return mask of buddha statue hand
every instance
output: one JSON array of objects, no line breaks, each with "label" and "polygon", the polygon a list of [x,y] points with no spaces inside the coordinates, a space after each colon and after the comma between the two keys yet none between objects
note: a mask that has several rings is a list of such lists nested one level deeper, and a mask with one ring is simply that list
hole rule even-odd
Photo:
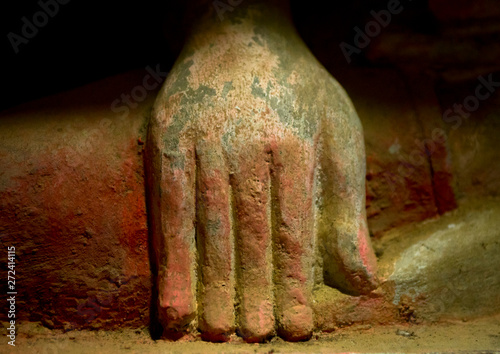
[{"label": "buddha statue hand", "polygon": [[150,222],[157,273],[159,319],[168,333],[182,333],[195,325],[206,340],[225,341],[235,331],[249,342],[263,341],[276,334],[287,340],[306,340],[315,328],[311,304],[314,284],[321,281],[351,295],[367,294],[377,287],[376,261],[370,242],[365,213],[365,159],[362,127],[354,109],[344,90],[316,60],[299,37],[278,2],[248,1],[220,20],[215,11],[208,9],[192,33],[160,92],[154,107],[146,144],[146,166]]}]

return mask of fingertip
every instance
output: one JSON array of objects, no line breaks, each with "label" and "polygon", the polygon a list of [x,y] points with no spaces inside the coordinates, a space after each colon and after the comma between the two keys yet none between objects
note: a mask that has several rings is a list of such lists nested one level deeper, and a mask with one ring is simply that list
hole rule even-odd
[{"label": "fingertip", "polygon": [[235,310],[234,308],[231,294],[227,292],[219,291],[221,289],[216,289],[205,294],[205,299],[202,306],[202,312],[199,317],[199,327],[203,340],[215,342],[226,342],[234,332],[235,322]]},{"label": "fingertip", "polygon": [[304,341],[310,339],[314,326],[313,313],[311,307],[304,305],[297,305],[285,310],[278,324],[278,332],[279,336],[288,341]]},{"label": "fingertip", "polygon": [[161,323],[165,329],[176,330],[180,331],[185,329],[194,319],[195,315],[195,311],[187,306],[182,307],[168,306],[162,306],[160,303],[158,311],[159,318]]},{"label": "fingertip", "polygon": [[254,303],[250,306],[241,314],[239,330],[240,335],[247,343],[256,343],[263,342],[272,338],[275,334],[275,320],[273,312],[273,305],[270,301],[264,300],[260,304]]}]

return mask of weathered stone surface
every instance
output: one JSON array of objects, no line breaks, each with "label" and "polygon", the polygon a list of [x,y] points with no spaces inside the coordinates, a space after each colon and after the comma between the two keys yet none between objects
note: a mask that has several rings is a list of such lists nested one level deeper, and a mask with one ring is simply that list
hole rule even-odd
[{"label": "weathered stone surface", "polygon": [[221,22],[212,9],[199,21],[158,97],[149,127],[146,161],[153,244],[158,270],[158,305],[160,321],[170,331],[181,333],[197,322],[203,336],[211,340],[226,340],[234,329],[249,342],[264,341],[277,333],[287,340],[308,340],[313,330],[313,316],[310,303],[314,278],[354,295],[369,293],[376,285],[376,261],[370,242],[365,213],[365,163],[362,128],[352,105],[342,88],[313,57],[296,33],[291,23],[275,5],[256,1],[238,7]]},{"label": "weathered stone surface", "polygon": [[455,181],[454,185],[457,197],[462,199],[472,196],[498,196],[500,192],[500,163],[500,156],[498,132],[500,121],[500,73],[496,72],[478,77],[460,84],[443,82],[438,88],[441,104],[441,108],[445,122],[444,127],[451,153],[451,162]]},{"label": "weathered stone surface", "polygon": [[424,136],[421,118],[426,119],[427,124],[432,124],[433,117],[419,117],[410,92],[403,76],[395,69],[350,69],[338,74],[339,79],[346,88],[359,114],[365,133],[367,168],[366,186],[367,194],[367,212],[370,232],[376,236],[389,229],[407,223],[420,221],[438,215],[432,179],[431,167],[425,152],[424,142],[428,137]]},{"label": "weathered stone surface", "polygon": [[[2,146],[1,165],[7,166],[0,178],[2,210],[1,221],[2,244],[13,244],[18,248],[24,276],[20,273],[19,283],[24,289],[20,297],[19,316],[26,321],[38,321],[43,319],[46,326],[57,328],[111,328],[145,326],[149,322],[151,289],[145,231],[144,186],[141,176],[143,167],[138,138],[145,139],[140,127],[145,125],[147,114],[152,102],[143,103],[122,123],[114,113],[108,111],[111,101],[142,81],[142,73],[124,76],[33,103],[2,114],[1,121]],[[370,296],[352,297],[322,284],[313,292],[312,305],[317,329],[329,330],[355,323],[386,323],[431,318],[433,309],[442,308],[442,318],[485,314],[493,301],[495,277],[488,276],[489,285],[471,281],[477,289],[467,290],[451,270],[442,269],[460,285],[447,291],[446,284],[440,289],[425,273],[407,278],[435,290],[415,300],[403,294],[401,303],[394,303],[395,287],[387,283]],[[459,161],[453,163],[457,195],[461,198],[498,194],[496,171],[496,128],[494,116],[496,101],[496,96],[483,102],[481,108],[448,135],[452,154]],[[444,220],[442,230],[436,237],[444,233],[458,241],[449,243],[451,255],[457,255],[463,231],[471,230],[469,235],[486,245],[468,243],[471,254],[458,255],[467,262],[469,271],[478,270],[477,274],[487,274],[479,262],[485,259],[495,261],[494,255],[485,258],[482,253],[494,247],[495,214],[488,214],[481,207],[479,212]],[[381,278],[387,278],[395,271],[396,260],[418,240],[403,228],[383,237],[375,245],[381,257],[379,263]],[[475,87],[474,81],[456,90],[449,86],[441,87],[438,92],[451,92],[449,96],[441,95],[440,99],[445,107],[466,97]],[[85,134],[98,127],[102,118],[109,118],[117,129],[103,130],[112,139],[108,142],[97,135],[87,143]],[[377,125],[366,123],[367,150],[374,146],[378,136],[384,137],[395,132],[376,131]],[[388,99],[379,99],[364,108],[361,103],[359,112],[368,114],[371,106],[374,112],[388,110],[383,104]],[[383,209],[380,214],[392,220],[405,219],[408,214],[396,209]],[[367,165],[367,171],[375,168],[374,164],[386,150],[373,150]],[[376,72],[364,77],[376,77],[368,84],[385,83],[386,71],[377,76]],[[467,226],[476,219],[483,226],[482,219],[494,222],[488,228]],[[357,102],[367,94],[351,89],[351,97]],[[456,298],[450,303],[445,302],[454,292],[468,299],[461,302]],[[462,226],[447,230],[449,224],[459,225],[460,217],[468,222]],[[401,191],[408,194],[407,189],[418,188],[419,183],[405,185]],[[371,203],[381,203],[385,195],[375,195]],[[118,157],[127,161],[127,170],[119,166]],[[433,233],[419,227],[421,236],[428,237]],[[129,211],[130,205],[138,205],[138,211]],[[402,269],[399,288],[403,289]],[[128,191],[125,200],[121,191]],[[450,258],[443,254],[443,261]],[[472,177],[477,175],[479,183]]]},{"label": "weathered stone surface", "polygon": [[430,169],[433,193],[437,210],[441,214],[455,209],[457,205],[455,194],[453,187],[451,156],[446,134],[445,123],[443,120],[443,115],[435,92],[436,80],[432,74],[426,73],[407,72],[406,75],[417,116],[419,122],[422,130],[422,137],[419,139],[415,139],[415,147],[410,156],[412,166],[427,159]]},{"label": "weathered stone surface", "polygon": [[[155,92],[133,110],[124,122],[110,108],[113,101],[142,83],[144,72],[95,83],[86,88],[48,98],[2,113],[0,120],[0,166],[0,229],[2,245],[13,244],[18,248],[21,263],[19,315],[22,321],[43,321],[44,326],[58,328],[113,328],[146,326],[155,313],[150,311],[151,296],[156,301],[155,289],[151,287],[148,259],[141,142],[145,141],[144,129]],[[397,174],[401,154],[391,154],[390,149],[397,137],[403,156],[408,157],[417,146],[414,140],[429,137],[420,127],[438,127],[435,110],[443,112],[475,93],[478,74],[485,76],[498,70],[498,46],[493,42],[496,24],[484,22],[470,28],[444,28],[444,38],[403,33],[386,47],[398,61],[412,64],[413,68],[434,67],[447,81],[435,87],[440,107],[433,99],[416,99],[406,76],[390,68],[361,68],[347,65],[338,48],[338,41],[329,37],[334,29],[319,24],[313,53],[323,53],[322,61],[347,90],[363,122],[367,156],[368,225],[380,241],[375,243],[380,262],[382,280],[399,273],[397,282],[388,282],[369,295],[351,296],[317,282],[310,301],[316,328],[329,331],[356,323],[386,324],[392,322],[410,322],[436,318],[433,314],[439,309],[439,318],[459,318],[485,314],[497,308],[498,280],[490,272],[495,266],[497,252],[493,232],[497,229],[495,215],[486,217],[484,211],[456,215],[467,223],[447,230],[449,224],[461,224],[444,216],[443,227],[430,231],[417,225],[385,235],[388,228],[437,216],[437,205],[430,196],[432,181],[429,163],[423,164],[413,176],[397,186],[398,199],[391,199],[383,170]],[[471,196],[498,195],[498,97],[495,93],[455,129],[457,121],[445,122],[455,191],[460,206]],[[199,325],[208,340],[222,340],[235,328],[232,311],[199,312]],[[224,181],[208,169],[199,178],[198,196],[208,208],[199,208],[204,219],[212,218],[213,210],[227,208],[227,204],[214,203],[217,195],[204,193],[204,188]],[[411,231],[417,227],[423,240],[439,243],[440,249],[456,257],[456,262],[443,254],[443,264],[436,258],[425,256],[433,252],[419,247]],[[294,325],[294,315],[308,321],[309,313],[292,307],[283,324],[284,333],[301,333]],[[216,306],[235,295],[214,288],[205,288],[206,303]],[[432,275],[399,262],[403,253],[417,262],[426,262],[444,275]],[[403,290],[417,283],[419,294],[401,292],[400,301],[395,303],[395,289]],[[227,281],[227,269],[217,274],[208,268],[205,277]],[[474,288],[462,283],[455,268],[464,264],[465,276]],[[206,257],[206,263],[227,266],[227,259]],[[215,243],[199,244],[199,248],[229,247],[215,239]],[[460,251],[462,232],[468,232],[464,244],[471,254]],[[214,234],[212,224],[206,223],[200,232]],[[432,51],[414,51],[432,41]],[[214,163],[210,156],[200,154],[200,162]],[[211,337],[206,329],[210,323],[218,324]],[[107,120],[100,124],[103,118],[112,120],[112,128],[107,129]],[[447,276],[452,282],[438,289]],[[224,88],[228,93],[236,91],[228,85]],[[220,230],[229,222],[222,218]],[[491,225],[489,229],[481,227],[483,221]],[[485,245],[476,244],[471,235]],[[267,86],[258,82],[264,93]]]},{"label": "weathered stone surface", "polygon": [[[2,113],[0,120],[0,167],[0,234],[2,246],[16,246],[18,305],[18,318],[22,321],[43,321],[50,327],[70,329],[85,328],[109,328],[123,326],[144,326],[149,320],[150,275],[142,158],[142,145],[138,144],[138,138],[145,139],[145,120],[155,94],[122,119],[110,109],[111,103],[136,85],[141,85],[145,72],[135,72],[25,105]],[[2,261],[2,269],[6,268],[6,257]]]},{"label": "weathered stone surface", "polygon": [[469,202],[462,208],[436,221],[420,225],[411,232],[407,227],[409,243],[400,249],[400,253],[389,262],[393,264],[393,271],[387,279],[388,283],[394,283],[393,304],[400,305],[405,302],[414,309],[416,318],[423,320],[462,319],[473,318],[496,313],[500,305],[500,277],[497,270],[500,260],[500,244],[499,240],[500,220],[500,201],[491,198]]},{"label": "weathered stone surface", "polygon": [[[0,132],[2,136],[1,165],[6,166],[0,178],[2,210],[1,221],[2,244],[13,244],[18,248],[24,276],[20,273],[19,283],[24,289],[20,297],[19,316],[26,321],[44,320],[46,326],[57,328],[116,328],[124,326],[144,326],[148,324],[151,292],[145,224],[144,195],[141,148],[137,138],[144,140],[144,127],[152,101],[144,102],[122,122],[109,108],[114,99],[141,83],[143,73],[136,73],[97,83],[81,89],[29,104],[2,114]],[[466,296],[470,312],[486,313],[489,295],[485,292],[493,287],[480,285],[485,294],[465,289],[461,282],[459,288],[434,292],[419,302],[405,296],[402,303],[394,304],[394,295],[393,286],[383,287],[371,296],[351,297],[324,285],[313,292],[313,309],[317,328],[327,330],[353,323],[391,323],[412,318],[411,311],[420,319],[419,311],[429,318],[434,307],[443,308],[442,317],[459,316],[466,314],[456,298],[452,304],[441,303],[453,290]],[[495,118],[497,95],[482,102],[479,109],[456,129],[447,130],[452,154],[457,195],[462,199],[473,196],[498,195],[496,153],[497,144]],[[377,142],[389,135],[397,135],[397,131],[378,129],[377,120],[390,117],[389,98],[381,98],[362,105],[371,91],[356,90],[349,85],[349,91],[363,119],[368,155],[367,172],[377,168],[375,162],[384,158],[397,166],[397,157],[378,147]],[[382,257],[379,263],[382,278],[388,277],[392,271],[386,271],[387,257],[396,257],[411,246],[414,239],[403,229],[392,234],[392,242],[375,243]],[[456,84],[444,84],[438,90],[443,108],[452,107],[454,102],[460,103],[477,87],[474,80],[456,88]],[[384,70],[373,70],[368,74],[360,75],[374,88],[388,86],[386,79],[392,77]],[[388,208],[380,211],[380,218],[407,220],[408,211]],[[101,132],[111,139],[107,141],[98,134],[89,140],[87,134],[99,125],[103,118],[110,119],[113,126]],[[483,247],[471,245],[474,255],[466,255],[469,262],[483,260]],[[418,182],[401,186],[401,193],[413,195],[412,188],[422,188]],[[453,228],[457,242],[449,244],[458,249],[462,231],[470,227]],[[492,234],[482,234],[484,228],[471,232],[482,242]],[[384,203],[385,194],[374,194],[369,203]],[[464,218],[468,220],[486,220],[481,212]],[[369,110],[374,111],[374,123],[370,124]],[[430,283],[424,274],[419,284]],[[443,231],[454,222],[444,222]],[[376,215],[368,219],[376,225]],[[138,209],[129,211],[130,205],[136,205]],[[128,168],[121,167],[124,159]],[[493,232],[497,229],[494,225],[489,228]],[[433,297],[440,300],[433,305]],[[483,269],[477,264],[472,269]]]},{"label": "weathered stone surface", "polygon": [[375,248],[384,250],[378,262],[380,276],[382,280],[380,288],[368,296],[353,297],[343,294],[332,288],[320,287],[314,293],[314,308],[318,328],[328,332],[340,327],[369,323],[373,325],[395,323],[427,324],[431,322],[447,320],[469,320],[497,313],[500,306],[500,277],[497,271],[500,260],[499,224],[500,220],[500,200],[493,198],[482,198],[462,203],[458,209],[437,219],[400,227],[387,232],[381,239],[375,241]]}]

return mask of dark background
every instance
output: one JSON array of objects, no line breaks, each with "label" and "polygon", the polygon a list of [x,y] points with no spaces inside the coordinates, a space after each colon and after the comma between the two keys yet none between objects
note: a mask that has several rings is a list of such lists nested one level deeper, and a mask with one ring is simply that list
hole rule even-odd
[{"label": "dark background", "polygon": [[37,0],[25,0],[27,1],[11,2],[8,10],[3,10],[1,16],[1,55],[3,64],[1,70],[2,96],[0,104],[0,110],[47,95],[66,90],[132,69],[140,68],[160,62],[170,67],[174,56],[163,34],[163,24],[173,10],[168,1],[145,0],[138,2],[72,0],[67,5],[60,5],[59,12],[55,17],[51,18],[46,26],[39,29],[38,34],[27,43],[19,45],[19,54],[15,53],[7,37],[8,32],[21,33],[23,15],[30,19],[40,8]]},{"label": "dark background", "polygon": [[[168,71],[176,58],[183,36],[181,23],[184,1],[146,0],[129,2],[119,1],[73,0],[64,5],[59,5],[59,11],[28,43],[19,45],[19,54],[15,53],[6,34],[12,32],[22,35],[23,17],[32,20],[34,14],[41,10],[37,0],[4,2],[0,15],[0,49],[1,57],[0,76],[1,88],[0,111],[18,104],[70,89],[107,77],[131,70],[161,63],[162,70]],[[352,40],[354,25],[364,25],[370,10],[382,9],[387,6],[387,1],[355,0],[333,5],[326,1],[310,2],[293,0],[292,5],[294,20],[301,34],[310,46],[323,48],[322,55],[341,55],[338,45],[330,44]],[[391,26],[402,24],[413,27],[417,31],[433,31],[433,20],[426,15],[426,1],[412,2],[402,14],[391,22]],[[321,59],[322,53],[314,53]],[[356,59],[362,61],[362,55]]]}]

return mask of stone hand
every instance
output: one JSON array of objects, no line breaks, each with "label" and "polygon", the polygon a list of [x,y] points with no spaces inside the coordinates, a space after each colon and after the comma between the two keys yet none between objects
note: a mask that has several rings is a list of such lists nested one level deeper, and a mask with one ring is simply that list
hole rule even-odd
[{"label": "stone hand", "polygon": [[376,264],[367,229],[365,210],[365,161],[362,129],[354,108],[341,87],[315,59],[294,31],[290,22],[271,7],[264,11],[261,4],[253,4],[239,10],[237,21],[223,21],[207,16],[191,37],[173,68],[156,102],[149,128],[146,159],[150,223],[158,273],[158,300],[159,318],[167,331],[181,333],[196,323],[204,338],[215,341],[225,341],[235,331],[250,342],[265,340],[276,333],[288,340],[306,340],[313,332],[312,292],[317,274],[326,283],[352,295],[368,293],[376,287]]}]

